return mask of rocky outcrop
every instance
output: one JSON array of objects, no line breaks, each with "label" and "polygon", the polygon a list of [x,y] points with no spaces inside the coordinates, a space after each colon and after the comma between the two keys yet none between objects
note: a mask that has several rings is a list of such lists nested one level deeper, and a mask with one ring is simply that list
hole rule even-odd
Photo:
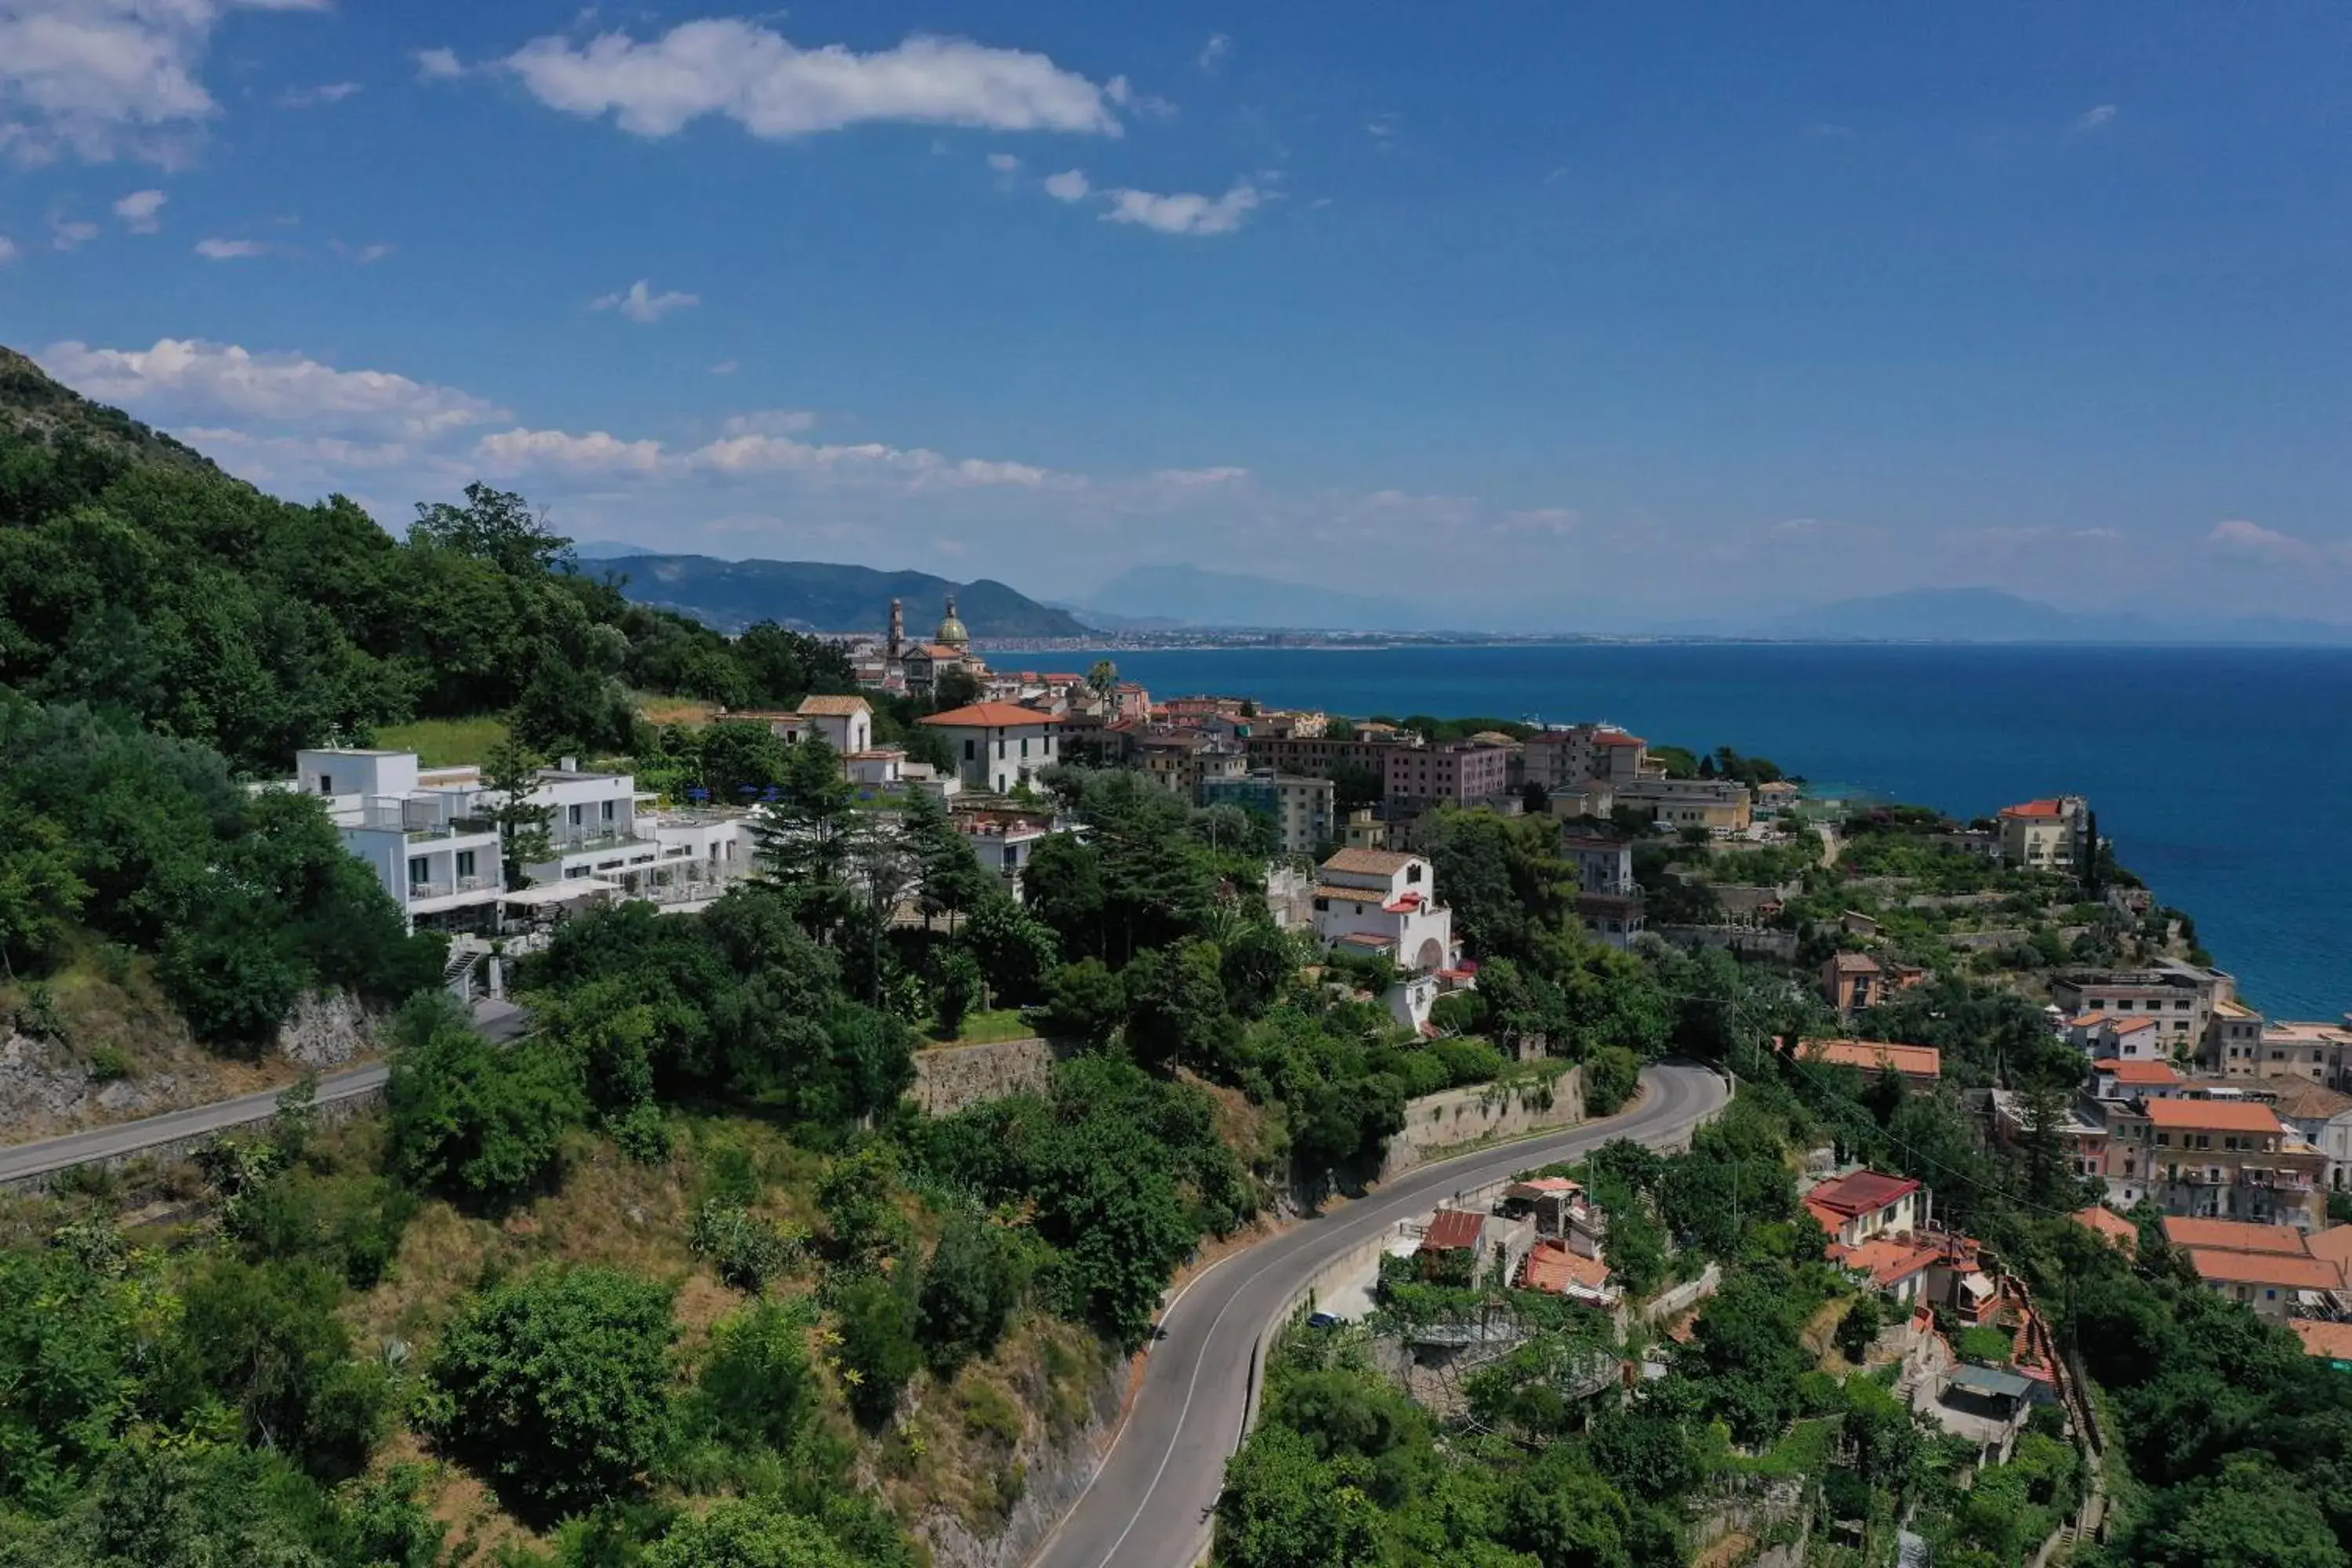
[{"label": "rocky outcrop", "polygon": [[306,1069],[324,1070],[341,1067],[377,1049],[379,1020],[348,993],[306,993],[278,1031],[276,1055]]},{"label": "rocky outcrop", "polygon": [[[1014,1454],[1024,1476],[1023,1490],[997,1532],[984,1536],[975,1533],[962,1518],[944,1511],[924,1517],[917,1527],[929,1546],[933,1568],[1022,1568],[1085,1493],[1118,1429],[1131,1367],[1126,1358],[1113,1358],[1091,1387],[1086,1420],[1064,1431],[1036,1430],[1043,1425],[1032,1417],[1032,1429]],[[1033,1409],[1043,1401],[1032,1398]]]}]

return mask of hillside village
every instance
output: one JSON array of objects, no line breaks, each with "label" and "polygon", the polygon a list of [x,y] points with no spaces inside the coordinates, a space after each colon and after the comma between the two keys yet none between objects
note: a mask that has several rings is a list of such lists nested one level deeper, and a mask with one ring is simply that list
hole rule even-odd
[{"label": "hillside village", "polygon": [[[698,1542],[761,1531],[822,1563],[995,1563],[1039,1543],[1086,1485],[1177,1281],[1465,1152],[1495,1180],[1453,1184],[1318,1274],[1265,1345],[1261,1414],[1216,1506],[1217,1558],[1238,1568],[1341,1562],[2338,1562],[2332,1521],[2302,1494],[2347,1384],[2346,1026],[2267,1018],[2065,795],[1960,823],[1927,808],[1824,798],[1765,758],[1648,742],[1615,725],[1280,710],[1244,696],[1153,696],[1102,661],[1076,673],[992,669],[950,602],[931,634],[827,641],[757,625],[724,638],[578,574],[522,499],[477,486],[394,542],[346,502],[296,509],[223,479],[186,451],[55,398],[0,468],[0,809],[14,826],[0,902],[5,1074],[46,1073],[67,1126],[185,1108],[325,1068],[383,1076],[327,1116],[306,1082],[237,1129],[121,1158],[47,1154],[0,1207],[0,1289],[72,1310],[8,1315],[0,1387],[68,1363],[105,1369],[0,1418],[37,1462],[0,1478],[0,1553],[97,1565],[136,1496],[169,1498],[177,1535],[300,1562],[700,1563]],[[2221,1472],[2167,1414],[2231,1385],[2277,1437]],[[1630,1138],[1605,1132],[1728,1090],[1727,1105]],[[2273,1534],[2214,1552],[2252,1510]],[[142,658],[95,660],[101,630]],[[332,1005],[334,1049],[305,1021]]]}]

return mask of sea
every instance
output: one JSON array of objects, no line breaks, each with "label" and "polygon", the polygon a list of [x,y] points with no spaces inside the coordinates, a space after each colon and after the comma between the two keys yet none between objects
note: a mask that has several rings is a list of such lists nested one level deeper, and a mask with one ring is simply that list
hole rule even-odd
[{"label": "sea", "polygon": [[1481,716],[1536,722],[1613,721],[1654,742],[1767,756],[1822,794],[1862,795],[1927,805],[1967,819],[2024,799],[2071,793],[2087,795],[2121,861],[2149,882],[2162,901],[2187,910],[2218,964],[2238,975],[2242,994],[2273,1018],[2340,1020],[2352,1006],[2352,650],[1983,645],[1603,644],[1123,650],[1052,656],[1058,666],[1102,656],[1160,698],[1214,691],[1349,715]]}]

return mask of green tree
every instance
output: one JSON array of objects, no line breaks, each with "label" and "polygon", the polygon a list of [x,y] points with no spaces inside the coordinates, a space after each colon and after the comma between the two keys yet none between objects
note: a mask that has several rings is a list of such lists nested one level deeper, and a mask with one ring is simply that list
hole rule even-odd
[{"label": "green tree", "polygon": [[995,888],[980,863],[969,837],[955,827],[941,802],[928,790],[909,791],[900,814],[900,827],[916,866],[922,909],[927,921],[944,914],[952,931],[959,915],[979,905]]},{"label": "green tree", "polygon": [[1126,994],[1119,979],[1099,958],[1088,958],[1058,968],[1046,984],[1046,1011],[1041,1026],[1049,1035],[1079,1040],[1097,1049],[1108,1043],[1127,1013]]},{"label": "green tree", "polygon": [[411,1185],[494,1204],[513,1199],[541,1184],[555,1168],[562,1134],[583,1120],[588,1107],[577,1064],[569,1053],[546,1043],[526,1041],[504,1051],[493,1046],[433,997],[404,1013],[405,1038],[396,1049],[386,1090],[393,1166]]},{"label": "green tree", "polygon": [[1121,976],[1129,1003],[1125,1040],[1139,1063],[1166,1071],[1181,1065],[1209,1071],[1221,1067],[1230,1026],[1219,952],[1213,943],[1191,942],[1177,951],[1147,951],[1137,955]]},{"label": "green tree", "polygon": [[500,740],[493,748],[484,765],[484,782],[496,801],[490,816],[499,836],[502,868],[508,891],[520,890],[530,883],[525,868],[554,858],[553,839],[549,826],[553,809],[530,798],[540,781],[541,759],[511,736]]},{"label": "green tree", "polygon": [[703,1515],[683,1514],[658,1542],[647,1549],[643,1559],[645,1568],[857,1568],[857,1562],[813,1521],[761,1500],[722,1500]]},{"label": "green tree", "polygon": [[1028,1270],[1020,1242],[1010,1231],[967,1214],[950,1220],[927,1266],[918,1306],[917,1335],[933,1369],[942,1377],[951,1376],[966,1359],[992,1354],[1025,1289]]},{"label": "green tree", "polygon": [[871,1428],[887,1422],[905,1387],[922,1363],[922,1350],[916,1337],[917,1308],[911,1270],[901,1270],[895,1276],[875,1272],[860,1273],[835,1285],[830,1291],[840,1341],[840,1356],[849,1385],[847,1400],[854,1415]]},{"label": "green tree", "polygon": [[308,1261],[251,1265],[231,1257],[214,1257],[194,1275],[184,1291],[176,1355],[190,1392],[208,1390],[241,1415],[250,1440],[285,1452],[315,1475],[334,1479],[361,1471],[388,1425],[389,1384],[381,1365],[352,1361],[348,1331],[336,1313],[343,1288],[341,1279]]},{"label": "green tree", "polygon": [[860,815],[837,753],[822,737],[812,737],[791,748],[789,771],[777,801],[763,806],[756,830],[760,855],[769,878],[792,894],[803,924],[822,941],[828,941],[848,912],[847,874]]},{"label": "green tree", "polygon": [[534,512],[522,496],[474,482],[465,487],[466,504],[418,503],[408,538],[415,544],[458,552],[488,562],[513,577],[531,577],[568,565],[572,559],[571,542],[546,527],[545,513]]},{"label": "green tree", "polygon": [[427,1373],[422,1422],[437,1444],[494,1483],[507,1500],[535,1513],[555,1513],[594,1505],[630,1489],[661,1452],[671,1430],[669,1350],[676,1332],[668,1287],[607,1269],[541,1268],[470,1301],[447,1331]]}]

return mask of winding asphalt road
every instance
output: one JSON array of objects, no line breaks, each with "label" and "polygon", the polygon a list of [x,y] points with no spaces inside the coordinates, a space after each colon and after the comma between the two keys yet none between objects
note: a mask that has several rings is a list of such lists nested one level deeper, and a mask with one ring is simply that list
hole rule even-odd
[{"label": "winding asphalt road", "polygon": [[1510,1143],[1413,1170],[1363,1198],[1228,1257],[1194,1279],[1166,1311],[1125,1425],[1087,1492],[1031,1562],[1031,1568],[1190,1568],[1205,1553],[1226,1459],[1239,1446],[1253,1404],[1259,1338],[1319,1273],[1350,1249],[1454,1195],[1549,1161],[1580,1155],[1617,1136],[1654,1143],[1678,1142],[1728,1100],[1728,1088],[1718,1075],[1691,1066],[1662,1066],[1644,1072],[1646,1095],[1633,1111],[1557,1133]]}]

